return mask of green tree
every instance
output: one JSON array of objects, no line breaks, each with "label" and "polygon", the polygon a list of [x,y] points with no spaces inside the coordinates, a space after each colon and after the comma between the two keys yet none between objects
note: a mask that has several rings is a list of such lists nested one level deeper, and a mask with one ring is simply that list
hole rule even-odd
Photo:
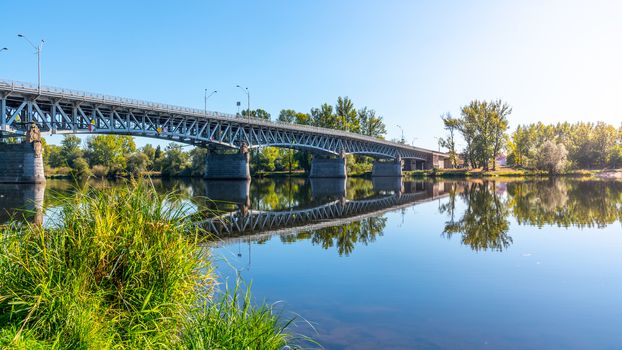
[{"label": "green tree", "polygon": [[146,155],[148,160],[147,165],[147,169],[149,170],[153,170],[153,165],[156,158],[155,156],[156,150],[151,144],[146,144],[146,145],[142,147],[141,152]]},{"label": "green tree", "polygon": [[338,123],[337,119],[333,113],[333,107],[327,103],[323,103],[319,108],[312,108],[311,111],[312,125],[319,127],[334,129],[338,128]]},{"label": "green tree", "polygon": [[86,157],[91,166],[98,165],[103,165],[108,167],[111,174],[117,174],[126,169],[127,164],[126,160],[128,156],[136,151],[136,147],[132,137],[130,136],[104,135],[96,135],[88,138],[87,142]]},{"label": "green tree", "polygon": [[565,168],[567,160],[567,156],[568,152],[563,144],[557,144],[552,141],[546,141],[543,145],[538,154],[538,167],[548,171],[550,175],[557,174],[561,172]]},{"label": "green tree", "polygon": [[68,167],[74,168],[74,164],[77,159],[83,157],[83,152],[81,148],[81,139],[74,135],[66,135],[61,143],[61,147],[62,157],[64,158],[64,162]]},{"label": "green tree", "polygon": [[169,144],[166,149],[164,156],[161,162],[161,171],[163,176],[168,177],[175,176],[186,175],[186,171],[191,167],[190,159],[189,158],[189,154],[183,151],[182,146],[178,144]]},{"label": "green tree", "polygon": [[206,165],[206,159],[209,151],[205,148],[200,147],[196,147],[189,152],[191,160],[191,175],[203,177],[205,175]]},{"label": "green tree", "polygon": [[149,159],[147,155],[141,152],[133,152],[127,159],[126,170],[129,175],[133,177],[137,177],[146,171],[149,163]]},{"label": "green tree", "polygon": [[449,159],[454,169],[457,165],[458,157],[456,149],[455,136],[455,132],[459,126],[459,121],[452,117],[450,113],[447,113],[441,117],[443,121],[445,130],[447,130],[448,134],[446,138],[443,138],[439,140],[441,147],[448,149]]},{"label": "green tree", "polygon": [[295,111],[291,109],[285,109],[281,110],[277,119],[277,120],[281,122],[294,123],[296,120],[296,111]]},{"label": "green tree", "polygon": [[466,143],[465,154],[466,161],[474,167],[481,167],[485,170],[489,170],[491,162],[495,168],[495,159],[505,145],[506,140],[505,133],[508,128],[508,122],[507,117],[511,112],[511,108],[505,103],[499,100],[490,102],[475,100],[468,105],[462,107],[458,130],[460,131]]},{"label": "green tree", "polygon": [[[250,116],[251,118],[255,118],[269,120],[271,119],[271,115],[266,111],[262,109],[257,109],[255,110],[251,110],[250,112]],[[241,114],[244,117],[248,117],[249,113],[248,110],[243,110]]]},{"label": "green tree", "polygon": [[386,132],[386,126],[383,121],[383,117],[377,116],[375,110],[365,107],[358,110],[358,118],[360,122],[360,128],[359,132],[364,135],[379,138],[384,139]]},{"label": "green tree", "polygon": [[335,109],[336,115],[339,121],[338,128],[344,130],[356,133],[360,133],[360,122],[359,117],[355,108],[352,101],[347,97],[343,97],[339,96],[337,102]]}]

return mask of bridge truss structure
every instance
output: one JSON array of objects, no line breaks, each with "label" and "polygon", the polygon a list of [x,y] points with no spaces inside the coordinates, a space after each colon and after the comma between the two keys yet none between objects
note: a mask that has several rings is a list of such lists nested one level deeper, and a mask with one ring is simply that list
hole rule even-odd
[{"label": "bridge truss structure", "polygon": [[36,123],[43,134],[109,134],[138,136],[164,139],[204,147],[238,149],[244,145],[250,149],[268,146],[305,150],[316,154],[333,155],[357,154],[386,159],[414,159],[427,161],[447,156],[443,153],[343,131],[288,123],[276,122],[255,118],[244,118],[233,115],[137,100],[51,87],[38,88],[28,83],[0,80],[0,137],[11,137],[24,135],[31,123]]},{"label": "bridge truss structure", "polygon": [[265,231],[270,235],[285,233],[295,233],[301,231],[313,230],[355,221],[372,216],[377,216],[385,212],[442,197],[447,194],[442,193],[432,197],[425,191],[411,193],[399,193],[361,200],[337,200],[312,208],[283,211],[239,210],[204,220],[199,224],[206,230],[221,239],[251,235],[256,239],[262,236]]}]

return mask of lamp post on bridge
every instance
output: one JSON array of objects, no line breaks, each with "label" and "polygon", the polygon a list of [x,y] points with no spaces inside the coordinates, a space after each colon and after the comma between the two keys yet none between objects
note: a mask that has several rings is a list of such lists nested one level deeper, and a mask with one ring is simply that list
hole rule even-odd
[{"label": "lamp post on bridge", "polygon": [[219,91],[215,90],[208,95],[208,89],[205,89],[204,94],[204,116],[207,116],[207,101],[210,97],[218,92]]},{"label": "lamp post on bridge", "polygon": [[18,37],[25,39],[36,51],[37,56],[38,76],[38,91],[39,95],[41,92],[41,54],[44,41],[45,40],[41,39],[38,45],[34,45],[32,41],[30,41],[27,37],[22,34],[18,34]]},{"label": "lamp post on bridge", "polygon": [[401,130],[401,143],[405,144],[406,142],[404,136],[404,132],[403,128],[399,125],[395,125]]},{"label": "lamp post on bridge", "polygon": [[235,86],[239,88],[246,94],[247,98],[247,118],[250,119],[250,95],[248,87],[244,88],[239,85],[237,85]]}]

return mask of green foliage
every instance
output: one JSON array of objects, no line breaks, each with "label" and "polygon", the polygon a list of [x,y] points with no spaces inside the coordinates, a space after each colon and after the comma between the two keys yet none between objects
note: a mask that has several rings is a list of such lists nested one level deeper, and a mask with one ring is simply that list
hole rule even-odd
[{"label": "green foliage", "polygon": [[198,230],[188,218],[189,209],[185,201],[177,201],[174,194],[159,195],[152,186],[141,183],[133,183],[125,187],[76,190],[76,194],[58,200],[60,215],[46,227],[12,222],[0,228],[0,348],[7,349],[149,349],[155,348],[194,349],[230,348],[239,349],[280,349],[286,347],[292,338],[287,332],[288,322],[282,323],[279,316],[268,306],[252,306],[250,294],[246,294],[240,304],[237,291],[216,298],[213,294],[214,286],[208,252],[200,243]]},{"label": "green foliage", "polygon": [[[255,109],[257,110],[252,110],[250,111],[250,116],[251,118],[255,118],[269,120],[271,119],[271,115],[266,111],[262,109]],[[243,118],[244,117],[248,117],[249,115],[249,114],[248,110],[243,110],[241,114]]]},{"label": "green foliage", "polygon": [[187,175],[188,171],[191,166],[190,158],[188,153],[183,151],[182,146],[177,144],[169,144],[166,149],[164,156],[160,162],[162,175],[168,177],[172,176]]},{"label": "green foliage", "polygon": [[74,161],[79,158],[83,158],[83,152],[80,146],[81,144],[81,139],[74,135],[66,135],[61,143],[61,151],[64,163],[69,167],[74,168]]},{"label": "green foliage", "polygon": [[127,157],[137,150],[132,136],[105,135],[98,135],[87,138],[87,148],[85,154],[90,166],[99,165],[108,166],[110,174],[117,175],[126,169],[127,163]]},{"label": "green foliage", "polygon": [[466,147],[464,151],[465,161],[473,167],[481,167],[485,170],[489,170],[491,162],[495,170],[495,159],[504,147],[506,140],[506,131],[509,127],[507,117],[511,112],[511,108],[505,103],[500,100],[492,101],[484,101],[474,100],[468,105],[462,107],[461,112],[461,117],[458,121],[458,129],[461,133],[466,143]]},{"label": "green foliage", "polygon": [[450,113],[446,113],[445,115],[441,116],[445,129],[448,133],[447,137],[439,140],[440,146],[445,148],[448,150],[449,158],[453,168],[457,167],[458,161],[458,156],[456,148],[455,133],[458,129],[460,125],[460,121],[452,117]]},{"label": "green foliage", "polygon": [[186,327],[182,340],[185,348],[194,350],[219,349],[280,349],[289,348],[288,343],[295,339],[286,331],[293,319],[282,324],[271,306],[263,305],[253,310],[251,296],[249,287],[243,296],[238,291],[239,281],[234,290],[225,292],[218,303],[206,303],[201,311],[200,316],[191,320]]},{"label": "green foliage", "polygon": [[73,177],[78,178],[85,178],[91,175],[91,172],[89,166],[87,162],[83,157],[80,157],[75,159],[71,162],[73,163],[72,168],[72,173]]},{"label": "green foliage", "polygon": [[519,126],[511,136],[509,159],[512,161],[512,165],[532,168],[537,167],[541,149],[545,143],[550,142],[563,145],[568,152],[568,160],[570,167],[576,169],[615,168],[619,166],[619,150],[622,145],[622,141],[619,131],[612,126],[601,122],[595,124],[580,122],[575,124],[561,123],[554,125],[547,125],[540,123]]},{"label": "green foliage", "polygon": [[133,152],[127,159],[126,170],[129,175],[133,177],[139,176],[146,171],[149,163],[149,158],[145,153],[139,152]]}]

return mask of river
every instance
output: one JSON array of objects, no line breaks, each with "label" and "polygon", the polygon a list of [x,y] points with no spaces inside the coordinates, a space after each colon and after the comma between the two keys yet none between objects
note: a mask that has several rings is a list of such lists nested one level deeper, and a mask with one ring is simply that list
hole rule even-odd
[{"label": "river", "polygon": [[[317,339],[326,349],[617,349],[622,348],[622,181],[571,179],[543,180],[402,181],[398,179],[351,179],[345,180],[260,179],[249,182],[164,181],[152,180],[160,191],[175,191],[178,198],[192,204],[198,221],[216,235],[211,243],[216,270],[223,285],[233,285],[238,277],[252,288],[254,298],[276,304],[285,319],[296,317],[294,330]],[[54,207],[76,187],[71,181],[49,180],[45,186],[25,185],[0,185],[0,221],[27,209],[26,219],[45,223],[54,219]],[[90,186],[113,186],[118,184],[94,182]]]}]

